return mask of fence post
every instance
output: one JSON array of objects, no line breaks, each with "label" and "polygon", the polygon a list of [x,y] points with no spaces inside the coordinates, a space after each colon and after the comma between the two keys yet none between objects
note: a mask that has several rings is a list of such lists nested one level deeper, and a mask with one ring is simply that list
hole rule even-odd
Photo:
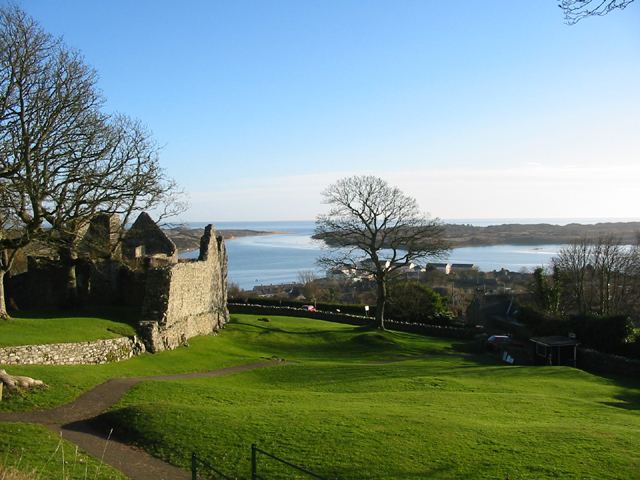
[{"label": "fence post", "polygon": [[251,445],[251,480],[256,480],[258,479],[257,470],[257,446],[255,443]]},{"label": "fence post", "polygon": [[193,452],[191,458],[191,466],[192,480],[197,480],[197,459],[196,454],[197,453]]}]

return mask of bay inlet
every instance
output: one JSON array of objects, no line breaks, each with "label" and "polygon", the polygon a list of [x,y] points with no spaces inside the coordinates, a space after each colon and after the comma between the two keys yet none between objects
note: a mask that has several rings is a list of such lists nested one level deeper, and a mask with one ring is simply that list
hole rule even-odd
[{"label": "bay inlet", "polygon": [[[244,289],[250,289],[257,285],[264,285],[296,282],[299,271],[315,271],[319,277],[326,273],[316,265],[316,260],[325,252],[323,242],[312,239],[314,225],[314,221],[299,221],[277,222],[215,222],[215,229],[242,229],[275,232],[284,232],[268,235],[240,237],[225,241],[229,259],[229,281],[237,284]],[[433,260],[457,263],[473,263],[482,271],[499,270],[503,268],[513,271],[532,270],[537,267],[549,265],[552,259],[564,245],[504,245],[461,247],[452,249],[448,258]],[[472,221],[463,222],[482,226],[505,220]],[[185,252],[184,258],[197,257],[197,252]],[[191,228],[203,227],[205,223],[190,223]],[[519,223],[535,223],[520,218]]]}]

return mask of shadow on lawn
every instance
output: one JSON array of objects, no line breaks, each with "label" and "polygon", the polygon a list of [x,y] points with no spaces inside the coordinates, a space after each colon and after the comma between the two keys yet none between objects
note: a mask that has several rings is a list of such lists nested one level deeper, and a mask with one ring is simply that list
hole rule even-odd
[{"label": "shadow on lawn", "polygon": [[614,397],[617,401],[601,402],[605,405],[628,410],[640,410],[640,380],[618,375],[610,375],[584,370],[579,368],[575,369],[568,367],[552,367],[528,365],[516,365],[515,368],[504,363],[495,355],[485,351],[482,346],[473,341],[452,343],[452,351],[459,353],[464,360],[476,365],[459,366],[456,368],[468,368],[476,366],[487,366],[483,370],[483,374],[497,374],[500,370],[504,375],[507,371],[511,376],[523,376],[530,375],[531,369],[520,369],[516,367],[529,367],[533,369],[545,368],[547,377],[551,378],[555,377],[559,380],[566,375],[572,376],[571,372],[577,371],[605,379],[622,390]]},{"label": "shadow on lawn", "polygon": [[[350,330],[344,329],[340,329],[330,330],[326,329],[312,330],[308,329],[296,331],[297,330],[289,330],[274,326],[267,322],[263,325],[259,325],[254,323],[241,321],[234,319],[229,324],[243,326],[261,330],[265,333],[275,333],[273,332],[295,335],[311,336],[315,335],[332,334],[344,334]],[[363,331],[370,330],[370,327],[366,326],[355,326],[353,331],[361,330]]]},{"label": "shadow on lawn", "polygon": [[613,396],[618,401],[610,402],[601,402],[605,405],[627,410],[640,410],[640,381],[637,379],[628,378],[617,376],[602,376],[612,383],[621,388],[620,392]]},{"label": "shadow on lawn", "polygon": [[112,307],[107,306],[103,307],[98,307],[86,308],[78,307],[71,309],[26,310],[15,311],[11,311],[11,318],[20,319],[43,319],[70,318],[89,318],[94,317],[134,325],[140,320],[140,314],[139,309],[128,307]]},{"label": "shadow on lawn", "polygon": [[[261,348],[271,350],[274,354],[288,358],[292,357],[334,360],[362,360],[370,361],[374,358],[383,361],[400,358],[404,359],[419,358],[429,355],[448,355],[446,349],[440,346],[418,345],[408,339],[407,334],[390,331],[383,332],[368,326],[343,326],[343,328],[298,330],[288,329],[265,323],[264,325],[236,320],[232,324],[259,333],[253,345],[260,345]],[[292,335],[290,341],[282,336]]]},{"label": "shadow on lawn", "polygon": [[610,406],[627,410],[640,410],[640,394],[636,393],[624,393],[615,396],[615,398],[619,400],[618,402],[603,402],[603,404]]}]

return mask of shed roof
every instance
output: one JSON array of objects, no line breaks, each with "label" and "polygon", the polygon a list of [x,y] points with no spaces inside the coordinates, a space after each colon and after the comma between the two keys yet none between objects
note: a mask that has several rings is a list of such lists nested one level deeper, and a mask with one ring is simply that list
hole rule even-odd
[{"label": "shed roof", "polygon": [[568,346],[574,346],[578,345],[578,341],[569,337],[561,336],[548,336],[544,337],[534,337],[529,340],[544,345],[551,347]]}]

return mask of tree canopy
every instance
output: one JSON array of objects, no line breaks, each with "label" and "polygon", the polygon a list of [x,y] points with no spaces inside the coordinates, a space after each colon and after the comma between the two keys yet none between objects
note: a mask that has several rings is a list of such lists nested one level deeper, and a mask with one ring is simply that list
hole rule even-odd
[{"label": "tree canopy", "polygon": [[407,281],[401,282],[392,282],[389,287],[389,301],[388,312],[394,320],[425,324],[438,325],[445,325],[451,323],[453,316],[447,305],[447,299],[422,283]]},{"label": "tree canopy", "polygon": [[353,176],[338,181],[323,192],[324,200],[330,207],[328,213],[317,216],[315,233],[317,238],[323,239],[332,251],[318,261],[328,269],[348,270],[358,275],[371,277],[376,282],[376,321],[378,328],[384,328],[384,310],[387,299],[386,282],[400,271],[419,259],[443,255],[449,248],[443,238],[443,228],[438,220],[431,219],[421,211],[415,199],[405,194],[398,188],[375,176]]},{"label": "tree canopy", "polygon": [[[65,45],[63,41],[44,31],[37,22],[18,7],[0,8],[0,252],[0,286],[2,277],[10,268],[16,251],[37,239],[52,243],[68,261],[72,274],[74,253],[79,235],[97,213],[122,215],[124,223],[134,211],[164,204],[180,208],[180,204],[169,201],[178,190],[159,165],[158,148],[150,132],[139,122],[120,114],[111,115],[103,112],[104,100],[98,89],[96,72],[85,63],[81,54]],[[0,315],[6,316],[3,292],[0,287]]]}]

